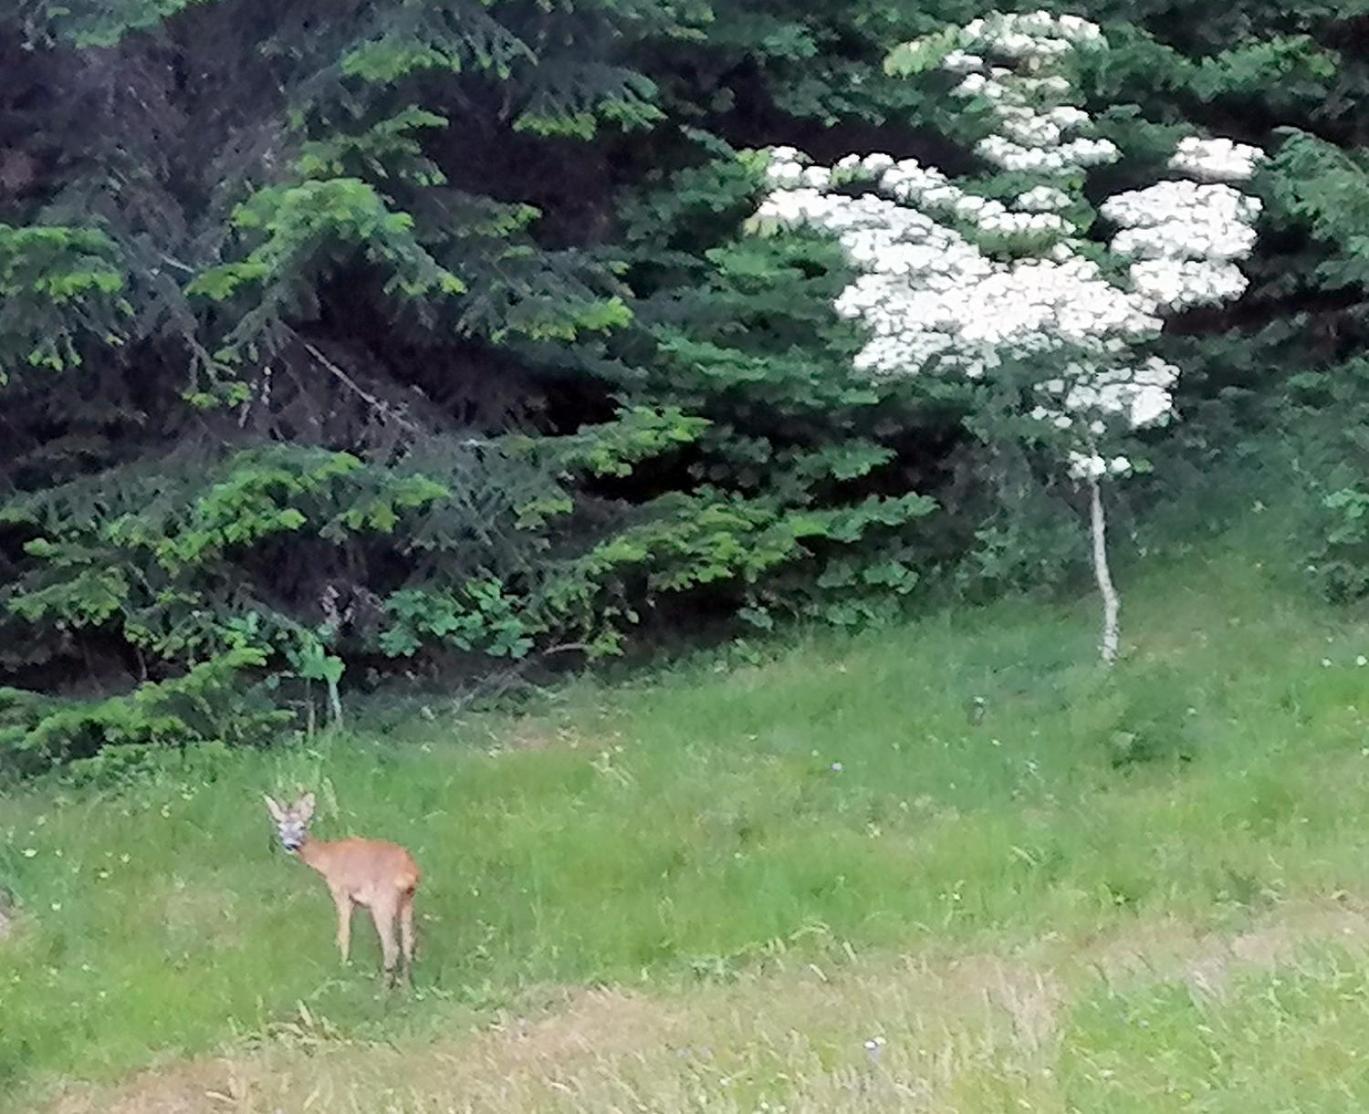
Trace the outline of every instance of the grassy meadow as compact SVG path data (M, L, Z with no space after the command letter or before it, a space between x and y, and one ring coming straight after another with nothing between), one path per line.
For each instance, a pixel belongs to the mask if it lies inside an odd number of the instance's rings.
M1109 677L1094 665L1095 603L1002 602L856 637L795 636L754 662L712 653L611 688L585 679L552 693L529 715L417 718L395 730L263 753L194 753L121 785L33 784L0 796L0 880L21 902L10 937L0 942L0 1111L529 1111L533 1110L1344 1111L1369 1109L1369 620L1320 605L1237 547L1129 570L1123 585L1126 659ZM374 931L358 914L350 971L336 960L332 906L319 879L275 849L260 795L308 784L319 792L318 837L365 834L405 841L423 866L417 992L380 992Z

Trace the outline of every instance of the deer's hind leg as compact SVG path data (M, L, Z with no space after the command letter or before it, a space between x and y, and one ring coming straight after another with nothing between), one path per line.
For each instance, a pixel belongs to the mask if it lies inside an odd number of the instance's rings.
M401 895L399 907L400 938L402 954L403 969L408 982L413 985L413 961L415 946L414 917L414 890L410 890Z
M385 979L389 985L394 986L396 969L399 953L399 948L396 938L396 923L398 912L398 901L394 898L373 901L370 908L381 946Z

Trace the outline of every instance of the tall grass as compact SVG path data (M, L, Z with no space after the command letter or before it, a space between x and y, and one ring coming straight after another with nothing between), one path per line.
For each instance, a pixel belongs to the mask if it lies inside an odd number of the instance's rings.
M533 718L418 722L382 742L356 736L262 754L195 753L126 786L39 785L0 798L0 878L23 902L17 932L0 946L0 1095L55 1076L108 1077L147 1063L261 1035L298 1016L299 1004L341 1034L425 1037L554 984L664 987L749 973L787 956L827 963L860 952L1011 945L1054 934L1083 936L1156 914L1213 927L1282 901L1369 890L1369 835L1362 820L1369 774L1363 706L1369 706L1369 624L1322 608L1238 553L1225 550L1144 573L1125 598L1130 655L1110 677L1094 666L1094 609L1021 602L934 616L899 629L854 638L802 637L759 664L738 665L714 654L610 691L587 680L566 687ZM332 940L332 906L316 876L273 849L261 791L318 789L317 835L365 834L405 841L421 863L419 994L380 994L373 932L358 919L351 971L340 969ZM1105 1010L1079 1022L1101 1033L1109 1023Z

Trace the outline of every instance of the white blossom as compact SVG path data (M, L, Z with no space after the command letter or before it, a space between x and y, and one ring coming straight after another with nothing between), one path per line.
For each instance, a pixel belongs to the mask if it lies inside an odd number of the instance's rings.
M1071 199L1065 192L1050 186L1041 185L1019 195L1015 202L1016 208L1029 212L1050 212L1068 207Z
M1170 167L1205 181L1218 181L1222 182L1245 181L1253 176L1259 164L1265 160L1265 153L1257 147L1237 143L1225 138L1202 139L1197 137L1186 137L1179 142L1175 153L1169 161Z
M1118 455L1107 461L1098 453L1084 453L1077 451L1070 451L1068 458L1068 471L1072 478L1090 480L1100 479L1110 475L1119 476L1127 474L1133 468L1128 457Z
M1255 241L1254 221L1262 208L1259 200L1224 184L1202 184L1185 181L1163 181L1144 189L1117 194L1103 203L1099 212L1121 228L1109 245L1114 252L1126 256L1157 259L1231 260L1248 255Z
M947 54L942 61L942 68L954 73L967 73L980 70L984 65L983 59L976 55L957 50L954 50Z
M770 185L780 187L793 186L802 183L803 167L795 161L782 160L772 155L772 159L766 171L767 180Z
M1089 364L1074 364L1067 368L1067 373L1072 373L1073 381L1066 392L1063 402L1067 411L1080 411L1122 416L1130 428L1137 429L1157 424L1168 418L1172 412L1172 389L1178 378L1178 369L1157 357L1151 357L1138 367L1101 369Z
M1121 154L1111 141L1090 134L1091 116L1068 100L1075 91L1057 64L1074 49L1105 47L1100 28L1085 19L1040 11L989 15L963 27L941 66L962 78L953 93L988 100L998 128L975 146L980 157L1001 169L1036 174L1042 182L1006 202L965 192L938 169L880 152L847 156L830 167L819 166L790 146L771 150L767 180L771 189L752 221L758 232L805 226L832 234L860 273L835 301L836 313L861 323L868 341L854 359L855 369L874 376L908 376L936 370L978 379L1009 361L1041 358L1058 372L1042 383L1030 416L1070 435L1070 474L1093 479L1127 474L1132 464L1123 456L1104 457L1093 447L1114 422L1136 430L1169 419L1179 370L1157 357L1128 357L1133 347L1158 335L1164 315L1232 300L1244 291L1247 280L1235 263L1252 250L1260 202L1226 183L1247 179L1264 156L1258 149L1226 140L1189 138L1179 142L1170 166L1196 180L1165 181L1109 198L1099 211L1116 228L1107 247L1129 263L1129 284L1119 284L1086 257L1079 229L1063 215L1075 202L1063 186L1079 170L1117 160ZM858 197L837 190L858 182L869 185Z
M1218 305L1239 297L1248 285L1248 279L1235 264L1227 262L1202 261L1153 260L1133 264L1128 270L1135 291L1169 313L1206 305Z
M1072 130L1090 122L1088 113L1074 106L1066 105L1061 105L1048 110L1044 115L1062 131Z
M1068 458L1068 468L1070 476L1077 479L1097 479L1106 475L1108 471L1107 462L1097 453L1087 454L1074 450L1070 450Z

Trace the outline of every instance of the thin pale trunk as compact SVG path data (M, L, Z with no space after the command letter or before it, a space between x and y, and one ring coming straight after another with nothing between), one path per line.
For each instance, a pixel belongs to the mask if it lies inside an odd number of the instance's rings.
M327 683L332 726L341 727L343 719L343 713L338 684L330 679Z
M1090 507L1093 566L1099 590L1103 600L1104 616L1100 648L1101 659L1110 667L1117 659L1119 643L1119 619L1120 601L1112 581L1108 562L1106 542L1106 525L1099 481L1095 478L1089 480L1090 492Z

